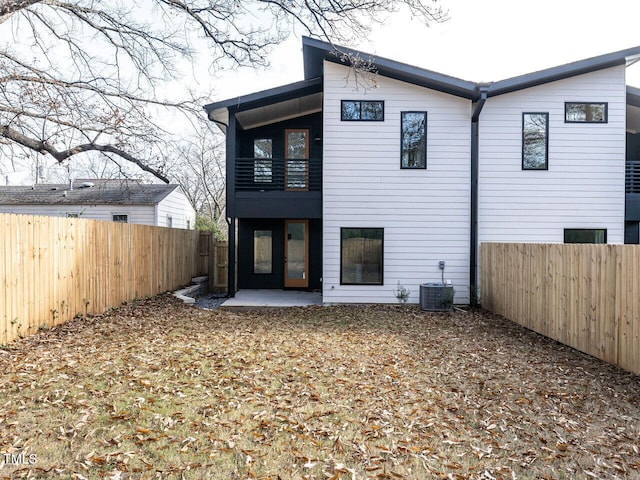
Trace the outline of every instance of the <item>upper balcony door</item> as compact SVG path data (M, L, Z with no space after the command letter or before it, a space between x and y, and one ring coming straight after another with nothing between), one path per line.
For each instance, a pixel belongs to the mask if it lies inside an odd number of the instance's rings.
M285 129L285 190L290 191L309 191L309 160L310 152L309 129Z

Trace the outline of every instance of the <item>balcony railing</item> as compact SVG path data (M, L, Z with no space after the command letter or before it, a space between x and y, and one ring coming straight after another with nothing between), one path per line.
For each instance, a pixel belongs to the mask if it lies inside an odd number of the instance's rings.
M625 192L628 194L640 194L640 160L627 160L626 163L625 188Z
M320 159L284 159L272 158L268 159L260 158L236 158L236 190L249 191L319 191L322 187L322 163Z

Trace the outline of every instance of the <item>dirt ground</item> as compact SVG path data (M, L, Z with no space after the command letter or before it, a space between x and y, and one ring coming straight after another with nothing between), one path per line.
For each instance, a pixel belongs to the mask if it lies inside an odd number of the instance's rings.
M79 319L20 341L0 351L0 478L149 479L153 478L228 479L509 479L640 478L640 378L535 334L487 312L426 313L412 306L365 306L313 307L252 311L198 310L165 295L123 306L98 317Z

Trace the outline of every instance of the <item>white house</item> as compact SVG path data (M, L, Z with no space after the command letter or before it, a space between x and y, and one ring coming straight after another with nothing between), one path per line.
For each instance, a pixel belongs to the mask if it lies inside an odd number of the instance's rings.
M171 184L144 184L136 181L116 179L78 180L68 184L42 184L31 186L0 186L0 213L6 213L57 216L74 217L187 229L193 229L195 225L195 211L179 185Z
M497 82L480 84L355 51L304 37L304 81L204 106L210 117L227 135L227 210L229 218L230 264L237 263L229 278L229 293L245 288L287 288L322 289L324 303L396 303L393 291L399 283L413 292L408 301L418 302L420 283L452 281L458 302L468 302L471 286L478 286L478 244L489 241L587 242L638 243L640 207L640 91L625 85L625 66L640 59L640 46ZM376 74L364 85L355 80L350 58L368 61Z

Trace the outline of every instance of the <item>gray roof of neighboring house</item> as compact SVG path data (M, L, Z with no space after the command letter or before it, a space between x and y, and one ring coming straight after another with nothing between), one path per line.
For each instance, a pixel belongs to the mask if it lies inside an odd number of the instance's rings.
M180 186L176 184L145 184L130 180L78 179L73 182L73 190L69 184L41 184L33 186L8 186L0 187L0 205L156 205Z

